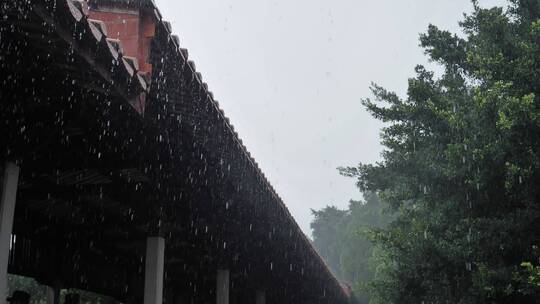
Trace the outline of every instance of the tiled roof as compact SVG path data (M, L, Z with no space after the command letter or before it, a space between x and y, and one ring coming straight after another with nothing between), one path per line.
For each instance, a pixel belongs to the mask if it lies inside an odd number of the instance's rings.
M69 0L67 1L59 1L64 7L63 9L48 7L43 10L38 9L38 13L42 15L41 17L50 23L62 23L56 28L64 38L71 41L73 46L80 53L85 54L88 62L101 65L100 71L103 77L118 86L120 93L130 100L135 96L143 95L148 93L150 85L143 75L138 70L138 64L137 59L123 56L122 42L107 37L107 30L105 24L98 20L94 20L87 17L88 9L87 11L86 1L80 0ZM53 19L51 15L48 15L47 9L51 10L55 9L57 14L62 14ZM139 105L132 105L140 112Z

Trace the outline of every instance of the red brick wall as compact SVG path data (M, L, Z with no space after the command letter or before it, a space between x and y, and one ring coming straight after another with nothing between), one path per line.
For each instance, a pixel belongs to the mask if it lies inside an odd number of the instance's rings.
M144 73L150 73L152 68L149 63L150 44L151 40L155 33L155 25L153 19L149 16L144 15L140 16L138 11L131 11L121 12L117 9L109 11L105 9L98 10L90 10L89 14L89 18L103 21L107 25L107 38L117 39L122 42L124 56L134 57L138 59L139 66L139 70Z

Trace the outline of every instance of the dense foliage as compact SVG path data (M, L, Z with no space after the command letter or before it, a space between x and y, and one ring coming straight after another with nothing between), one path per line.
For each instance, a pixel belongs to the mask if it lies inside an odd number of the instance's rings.
M506 8L482 8L474 1L474 9L461 23L464 35L458 36L431 25L420 41L430 59L444 67L442 75L437 77L421 65L416 68L416 76L410 80L406 99L375 85L372 89L377 101L365 100L364 104L374 117L387 124L381 135L385 149L382 162L343 169L343 173L357 178L361 191L376 191L396 214L397 218L388 228L374 232L374 241L382 250L378 257L381 265L372 286L375 292L374 303L540 303L540 201L540 0L511 0Z
M369 303L368 285L374 278L377 264L373 262L374 252L373 244L369 239L369 231L374 228L384 228L390 221L390 217L384 214L382 206L376 194L367 192L364 196L364 201L351 201L348 210L340 210L335 207L327 207L318 211L312 210L314 217L311 227L313 232L313 242L316 249L336 276L343 282L351 285L359 302L364 303Z
M31 297L31 303L36 304L44 304L47 302L46 287L40 284L33 279L25 277L14 275L8 274L8 295L12 295L15 290L21 290L29 293Z
M47 286L41 284L32 278L9 274L8 277L8 294L11 295L14 291L19 290L24 291L30 294L30 304L44 304L48 303L47 298ZM112 298L86 291L75 289L62 289L60 295L60 303L64 303L65 295L69 293L74 293L80 295L80 304L117 304L119 303Z

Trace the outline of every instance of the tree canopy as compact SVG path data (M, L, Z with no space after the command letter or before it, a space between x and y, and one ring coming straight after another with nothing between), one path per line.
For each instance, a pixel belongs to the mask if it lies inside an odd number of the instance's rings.
M405 99L375 84L371 88L376 99L364 99L363 104L374 117L387 123L380 136L385 149L380 162L342 169L343 174L357 178L360 190L376 192L395 214L396 218L387 229L373 230L373 241L382 249L378 254L379 265L375 280L371 283L374 293L371 303L539 303L540 295L540 248L540 42L540 0L511 0L507 7L482 8L473 0L474 8L460 23L463 33L458 35L430 25L426 33L421 35L420 43L430 59L444 68L439 76L422 66L416 66L416 76L410 79Z
M327 207L318 211L312 210L314 217L311 227L313 232L314 246L332 271L340 280L353 288L356 297L360 303L368 303L370 298L368 290L369 284L374 278L377 264L373 262L375 248L369 238L369 233L372 228L384 228L390 221L391 217L383 213L383 207L375 193L366 192L363 201L350 201L348 210L340 210L335 207Z

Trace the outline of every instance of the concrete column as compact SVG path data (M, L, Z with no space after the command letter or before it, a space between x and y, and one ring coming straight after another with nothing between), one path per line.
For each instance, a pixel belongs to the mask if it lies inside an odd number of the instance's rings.
M147 240L146 256L145 275L144 304L162 304L163 296L164 264L164 256L165 242L163 237L149 237Z
M257 291L256 292L256 304L266 304L266 296L264 291L259 290Z
M46 289L46 303L49 304L58 304L54 302L57 300L55 299L55 291L53 287L47 286Z
M217 271L216 298L216 304L229 304L229 294L230 278L230 274L229 270L228 270L221 269Z
M3 174L0 205L0 303L4 303L7 295L7 280L10 245L12 230L13 226L15 206L19 173L19 167L14 163L10 162L6 162L3 169Z

